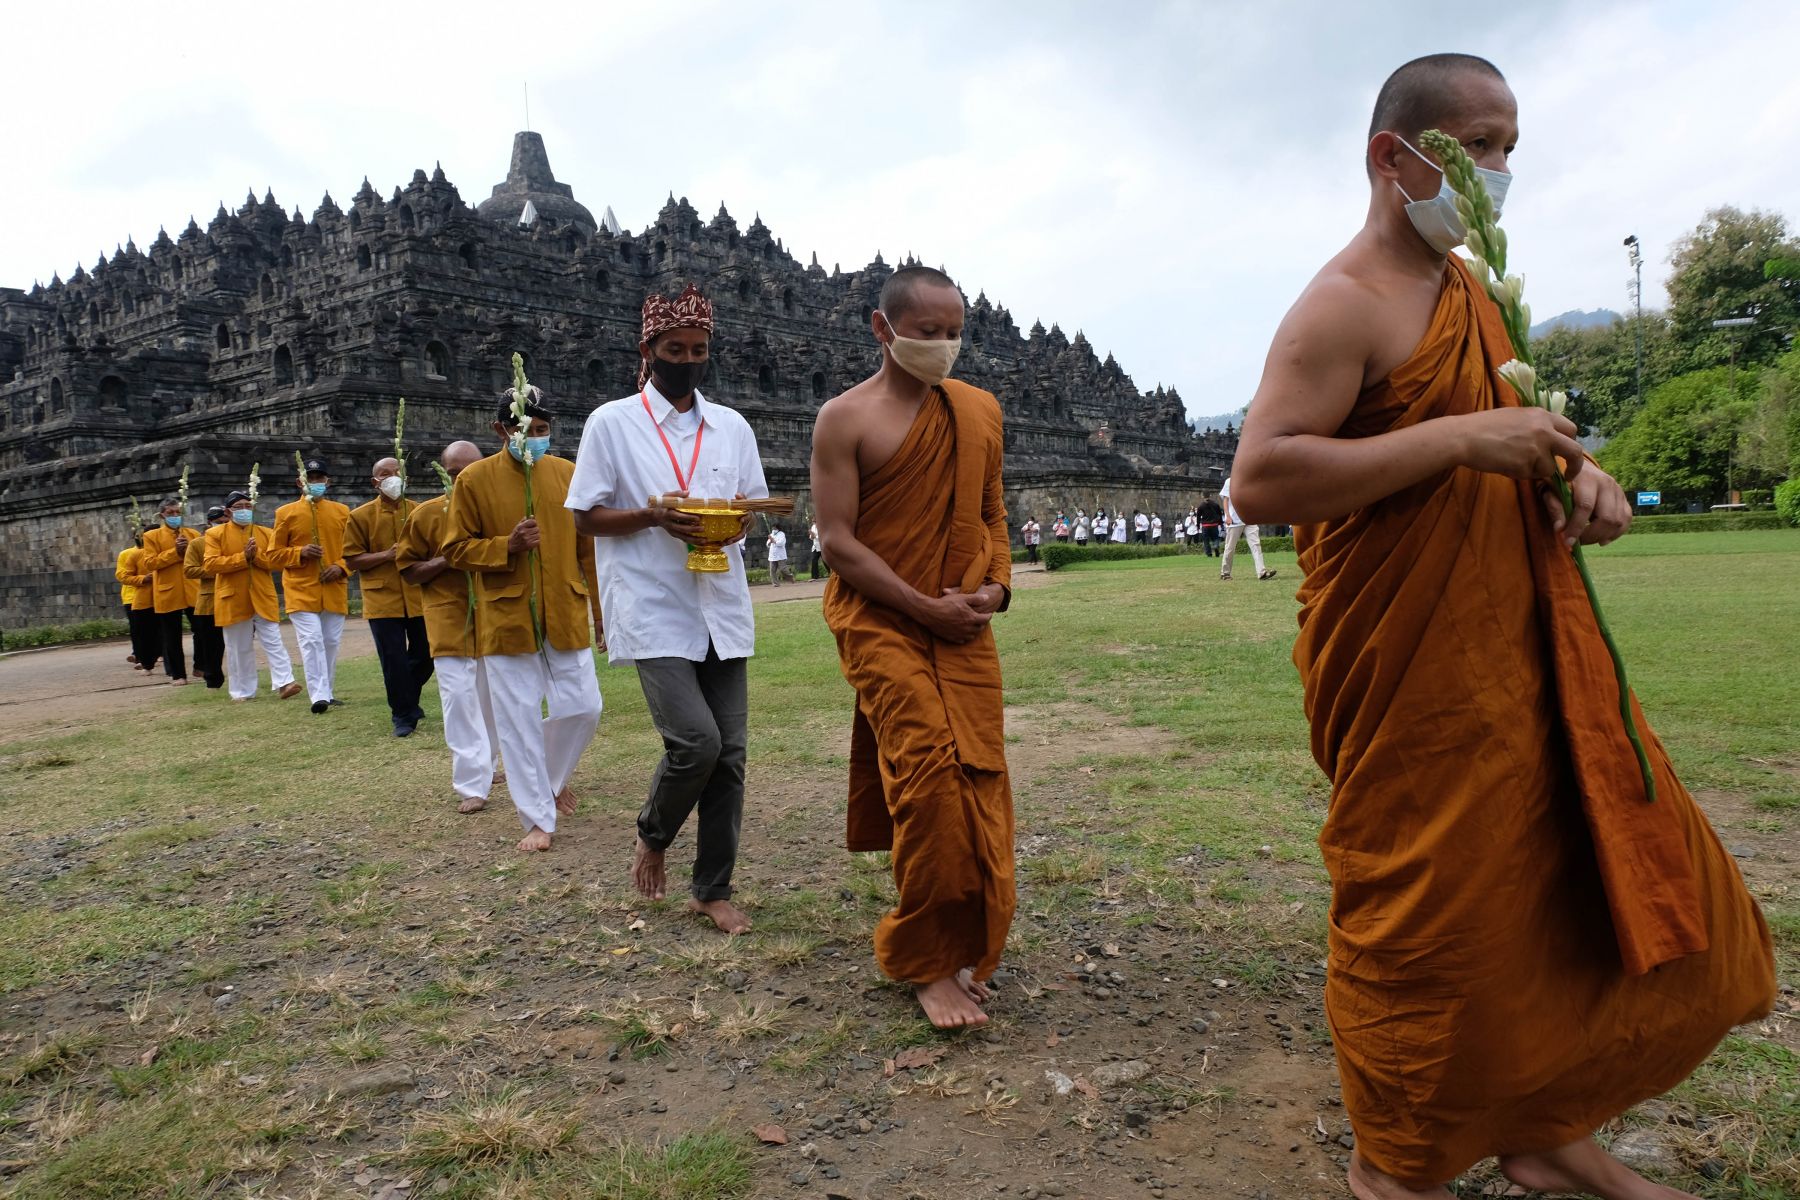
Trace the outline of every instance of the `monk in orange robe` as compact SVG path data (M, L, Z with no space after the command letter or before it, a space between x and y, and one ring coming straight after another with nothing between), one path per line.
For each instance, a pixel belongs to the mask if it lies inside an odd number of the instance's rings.
M1628 1200L1666 1200L1683 1194L1644 1179L1604 1152L1589 1135L1625 1109L1676 1086L1735 1024L1766 1014L1775 994L1770 934L1738 873L1639 713L1657 788L1650 802L1620 716L1618 685L1569 547L1614 539L1631 519L1621 488L1582 455L1572 423L1544 409L1521 407L1496 369L1514 356L1498 310L1450 252L1464 234L1453 205L1440 205L1441 168L1417 149L1419 133L1435 127L1459 139L1501 197L1517 132L1515 100L1497 69L1470 55L1437 55L1402 66L1379 94L1366 157L1372 193L1366 226L1312 282L1282 323L1245 423L1234 470L1234 502L1248 521L1294 523L1304 581L1296 649L1315 756L1333 786L1320 844L1333 887L1326 1001L1348 1111L1358 1138L1348 1184L1361 1200L1450 1196L1445 1183L1489 1155L1524 1188ZM1561 461L1575 499L1570 514L1545 484Z
M884 353L879 373L824 405L816 421L811 483L824 552L834 568L823 609L839 646L842 671L857 693L851 749L848 844L851 851L891 850L899 900L875 930L877 963L889 977L912 983L926 1015L940 1028L983 1024L988 979L998 965L1014 910L1013 815L1004 748L1002 678L989 619L1010 601L1010 549L1001 480L1003 441L1000 409L992 394L946 379L961 344L964 309L961 293L945 275L929 268L908 267L890 276L870 325Z

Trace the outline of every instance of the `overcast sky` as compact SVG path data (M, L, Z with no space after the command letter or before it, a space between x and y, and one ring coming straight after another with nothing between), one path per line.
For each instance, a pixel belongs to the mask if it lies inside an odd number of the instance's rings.
M0 106L0 285L30 287L135 237L139 246L265 189L310 216L325 190L345 204L366 175L383 195L438 160L471 204L505 176L512 134L524 125L523 84L556 172L597 215L609 204L626 228L642 229L672 190L710 217L722 200L743 226L757 213L803 262L814 249L828 269L914 253L1011 309L1023 329L1039 317L1114 353L1140 386L1177 385L1195 416L1232 411L1253 393L1271 331L1306 280L1361 224L1368 199L1361 158L1372 97L1390 69L1418 54L1457 49L1494 59L1519 95L1522 132L1505 224L1535 314L1625 305L1626 233L1646 245L1645 306L1662 304L1668 246L1715 204L1775 208L1800 224L1800 80L1790 61L1800 38L1800 5L1782 0L1669 3L855 3L391 3L294 5L94 3L14 7L8 14L7 104Z

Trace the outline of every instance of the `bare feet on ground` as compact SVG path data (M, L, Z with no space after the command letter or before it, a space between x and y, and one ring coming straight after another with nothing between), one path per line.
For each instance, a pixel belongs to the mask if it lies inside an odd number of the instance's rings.
M551 848L551 835L540 828L534 826L517 845L517 849L523 853L547 851Z
M634 885L643 897L655 900L662 900L666 894L666 879L664 865L664 852L652 849L640 837L637 841L632 866L632 877Z
M566 816L574 814L578 807L579 799L572 789L566 786L555 796L555 803L557 811L560 816Z
M457 810L459 814L470 814L482 811L486 808L486 800L482 798L466 797L460 800Z
M1691 1194L1646 1180L1609 1154L1590 1138L1542 1154L1505 1156L1498 1161L1502 1171L1513 1182L1537 1192L1590 1194L1605 1200L1694 1200Z
M915 985L915 994L925 1014L935 1027L948 1029L986 1024L989 1019L965 987L963 981L963 973L924 985Z
M991 990L984 982L973 979L972 968L965 968L957 974L955 978L959 987L978 1005L987 1002L992 996Z
M491 786L497 787L506 785L506 775L503 769L495 772L492 779Z
M727 900L703 901L691 898L688 902L689 911L708 917L721 931L734 936L745 934L751 930L752 924L748 916Z
M1405 1187L1400 1181L1369 1166L1359 1151L1353 1151L1348 1174L1348 1181L1352 1194L1360 1200L1452 1200L1452 1193L1445 1187L1416 1190Z

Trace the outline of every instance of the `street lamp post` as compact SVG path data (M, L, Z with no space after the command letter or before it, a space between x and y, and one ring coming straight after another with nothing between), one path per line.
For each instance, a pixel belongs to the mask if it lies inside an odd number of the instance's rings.
M1738 503L1734 482L1735 452L1738 434L1734 429L1728 450L1727 469L1727 502L1734 504ZM1756 318L1752 316L1714 320L1710 325L1715 329L1732 329L1753 327L1756 323ZM1731 337L1730 344L1728 379L1728 389L1733 401L1737 400L1735 385L1735 361L1739 338Z
M1628 251L1629 261L1634 270L1634 277L1629 288L1634 310L1635 378L1636 404L1640 412L1643 404L1642 369L1642 322L1641 289L1642 258L1638 238L1634 235L1628 235L1623 242Z

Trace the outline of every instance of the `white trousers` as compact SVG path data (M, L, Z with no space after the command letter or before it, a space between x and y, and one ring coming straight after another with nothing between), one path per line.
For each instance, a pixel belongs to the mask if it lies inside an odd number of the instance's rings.
M225 645L228 693L232 699L250 699L256 694L258 674L254 645L260 643L269 665L272 692L293 682L291 660L282 640L278 623L254 616L249 620L223 627L221 631Z
M310 701L330 701L334 696L335 673L345 618L343 614L333 613L289 612L289 619L294 629L302 659L305 679Z
M1222 576L1230 575L1236 546L1241 534L1248 542L1257 574L1261 575L1265 569L1263 554L1261 549L1259 527L1252 525L1227 525L1222 556L1221 571Z
M596 732L602 706L591 650L568 651L548 648L543 653L486 657L484 662L495 727L508 775L508 786L526 833L534 827L553 834L556 824L555 796L569 783L581 755Z
M444 739L452 758L452 788L460 799L487 800L497 768L500 746L490 700L485 659L466 657L437 657L434 662L442 709Z

